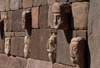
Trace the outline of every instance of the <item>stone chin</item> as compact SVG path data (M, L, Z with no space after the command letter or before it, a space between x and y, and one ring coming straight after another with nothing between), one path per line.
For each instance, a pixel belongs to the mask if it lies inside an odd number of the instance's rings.
M72 57L70 58L72 63L77 64L78 64L78 59L76 57Z

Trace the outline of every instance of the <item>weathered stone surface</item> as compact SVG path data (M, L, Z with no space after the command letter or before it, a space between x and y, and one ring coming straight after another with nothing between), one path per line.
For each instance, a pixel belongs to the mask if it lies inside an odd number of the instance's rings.
M36 6L47 5L47 0L34 0L33 5L34 6Z
M21 20L22 12L26 9L23 9L21 10L12 11L12 17L13 27L13 31L16 32L24 32L26 30L22 29L22 25Z
M23 0L19 0L19 8L22 8L23 6Z
M77 37L82 37L86 39L87 39L87 31L85 30L77 30Z
M32 10L32 28L38 28L38 24L39 14L39 7L33 7Z
M28 59L27 62L27 67L25 68L52 68L52 63L47 61L36 60L32 59Z
M65 2L69 0L67 0L57 0L57 2Z
M88 1L90 0L74 0L77 2L81 2Z
M5 3L6 11L9 11L10 9L10 0L5 0Z
M55 1L56 3L56 0L47 0L48 4L51 5L49 4L54 4Z
M5 37L11 37L15 35L14 32L5 32Z
M4 36L2 32L0 32L0 53L4 53Z
M56 63L54 63L53 66L53 68L76 68L72 66L73 67L69 66Z
M10 8L11 10L15 10L19 9L19 2L20 4L19 0L10 0Z
M89 3L90 2L76 2L72 4L72 13L74 21L71 25L72 25L72 29L77 29L75 30L79 29L82 30L83 29L87 29L87 25L88 17Z
M99 60L100 56L99 53L100 55L100 44L99 46L100 42L100 8L99 10L100 5L100 3L99 5L100 0L90 0L90 6L89 10L88 23L88 42L90 53L90 59L91 63L90 61L91 65L90 63L90 68L97 68L98 67L99 68L100 67L100 63L99 65L100 62L100 58Z
M76 32L71 31L67 31L59 30L57 32L57 53L56 62L69 65L73 65L73 64L70 59L69 45L69 44L71 40L76 34ZM75 33L75 34L74 35L74 33Z
M5 11L5 0L0 0L0 11Z
M70 0L67 2L75 2L75 0Z
M1 19L3 19L7 18L7 12L1 12Z
M12 37L11 40L11 54L17 56L22 56L23 58L24 52L24 37Z
M48 6L42 6L40 7L39 20L39 28L47 28L48 26L48 22L47 24L48 18Z
M23 0L23 8L33 7L32 6L33 0Z
M29 29L25 30L25 34L26 36L30 36L31 35L31 31L32 30Z
M15 36L22 37L26 36L25 35L25 32L15 32Z
M53 25L53 20L52 9L52 5L49 5L48 16L48 27L50 28L54 28Z

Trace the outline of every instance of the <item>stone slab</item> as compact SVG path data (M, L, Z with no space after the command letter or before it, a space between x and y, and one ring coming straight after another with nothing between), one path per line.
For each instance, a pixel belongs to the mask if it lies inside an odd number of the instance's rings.
M69 0L67 0L57 0L57 2L65 2Z
M19 0L19 7L20 9L23 8L23 0Z
M27 67L25 68L52 68L52 63L50 62L38 60L30 59L30 57L27 61Z
M5 11L5 0L0 0L0 11Z
M38 25L39 21L38 23L39 13L39 7L33 7L32 10L32 28L38 28Z
M0 32L0 53L4 53L4 36L3 32Z
M56 3L56 0L47 0L48 5L53 4L54 4L55 1Z
M7 12L1 12L1 19L4 19L8 17L7 14Z
M12 37L11 40L11 55L18 56L19 56L23 57L24 53L24 37Z
M15 36L22 37L26 36L25 35L25 32L15 32Z
M83 2L88 1L90 0L74 0L77 2Z
M74 31L75 32L71 31L67 31L59 30L57 32L57 53L56 62L58 63L70 65L75 65L71 62L70 58L69 45L71 40L75 35L76 37L76 32Z
M19 2L20 4L19 0L10 0L10 8L11 10L15 10L19 9Z
M47 5L47 0L34 0L33 2L33 6L42 6L40 5L44 6L42 5Z
M39 28L47 28L48 26L48 22L47 24L48 20L48 6L42 6L40 7L39 20Z
M74 2L76 3L72 3L72 13L74 22L72 24L72 29L73 29L80 30L78 29L82 30L86 30L87 28L88 16L89 6L89 2Z
M77 30L77 37L82 37L86 39L87 39L87 31L85 30Z
M5 0L5 3L6 11L10 11L10 0Z
M33 0L23 0L23 8L27 8L32 7Z
M12 11L12 17L13 27L13 31L16 32L24 32L26 30L22 29L22 25L21 21L22 17L21 18L22 14L22 12L26 9L22 9L20 10Z
M5 37L11 37L15 36L14 32L5 32L4 35L5 33Z

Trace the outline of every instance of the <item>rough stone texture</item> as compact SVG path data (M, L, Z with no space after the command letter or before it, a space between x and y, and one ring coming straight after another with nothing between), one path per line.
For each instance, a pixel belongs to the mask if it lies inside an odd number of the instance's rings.
M33 7L32 10L32 28L38 28L38 23L39 11L39 7Z
M15 32L15 36L22 37L26 36L25 35L25 32Z
M51 5L49 4L54 4L55 1L56 3L56 0L47 0L48 4Z
M3 19L7 18L7 12L1 12L1 19Z
M67 0L57 0L57 2L65 2L69 0Z
M24 37L12 37L11 40L11 54L17 56L22 56L23 58L24 52Z
M48 27L50 28L54 28L53 25L53 20L52 9L52 5L49 5L48 16Z
M54 63L53 66L53 68L76 68L72 66L73 67L65 65L56 63Z
M19 2L20 4L19 0L10 0L10 8L11 10L15 10L19 9Z
M69 45L70 42L73 37L76 37L76 31L68 31L58 30L57 33L57 55L56 62L69 65L73 65L73 64L70 59Z
M33 0L23 0L23 8L33 7L32 6Z
M74 0L77 2L81 2L88 1L90 0Z
M47 0L33 0L34 2L33 1L33 6L36 6L47 5Z
M15 35L14 32L5 32L5 37L11 37Z
M5 0L0 0L0 11L5 11Z
M52 63L50 62L38 60L30 59L28 59L27 62L27 67L25 68L52 68Z
M72 29L81 29L79 30L87 29L87 25L88 17L89 3L87 2L76 2L72 4L72 13L74 21L71 25L72 25Z
M4 53L4 37L2 32L0 32L0 53Z
M77 37L82 37L86 39L87 39L87 31L85 30L77 30Z
M100 62L100 58L99 60L100 56L99 53L100 55L100 44L99 46L100 42L100 8L99 10L100 5L100 3L99 5L100 0L90 0L90 6L89 10L88 23L88 43L91 57L90 55L90 59L91 61L90 64L91 62L90 68L99 68L100 67L100 63L99 65Z
M47 28L48 26L48 22L47 24L48 18L48 6L42 6L40 7L39 20L39 28Z
M6 11L9 11L10 9L10 0L5 0L5 3Z
M19 8L22 8L23 6L23 0L19 0Z
M26 30L22 29L21 17L22 19L21 15L22 17L22 12L26 9L21 9L23 10L17 10L12 12L12 17L13 27L13 31L16 32L24 32Z
M70 0L67 2L75 2L75 0Z

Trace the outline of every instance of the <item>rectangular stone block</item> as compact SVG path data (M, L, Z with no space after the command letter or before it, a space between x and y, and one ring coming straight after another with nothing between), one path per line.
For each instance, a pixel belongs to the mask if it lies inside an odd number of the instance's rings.
M72 66L73 67L65 65L56 63L54 63L53 66L53 68L76 68Z
M54 28L53 25L53 18L52 9L52 5L49 5L48 14L48 27L50 28Z
M47 0L33 0L33 6L36 6L47 5Z
M23 0L23 8L33 7L32 6L33 0Z
M5 0L5 3L6 11L10 11L10 0Z
M42 6L40 7L39 20L39 28L47 28L48 26L48 22L47 24L48 20L48 6Z
M75 35L76 37L76 32L71 31L67 31L59 30L57 32L57 53L56 62L58 63L70 65L74 65L73 64L70 59L70 55L69 46L71 40Z
M19 0L19 8L22 8L23 6L23 0Z
M47 0L48 4L48 5L53 4L54 4L55 1L56 3L56 0Z
M14 32L5 32L4 35L5 33L5 37L11 37L15 36Z
M5 11L5 0L0 0L0 11Z
M75 0L70 0L67 2L75 2Z
M38 28L38 25L39 21L38 23L39 17L39 7L33 7L32 10L32 28Z
M65 2L69 0L67 0L57 0L57 2Z
M5 49L4 44L4 36L3 32L0 32L0 53L4 53L4 47Z
M77 30L77 37L82 37L86 39L87 39L87 31L85 30Z
M15 32L15 36L22 37L26 36L25 35L25 32Z
M3 19L7 18L7 12L1 12L1 19Z
M22 29L22 25L21 21L22 17L22 12L26 9L22 9L20 10L12 11L12 17L13 27L13 31L16 32L24 32L26 30Z
M27 60L27 64L26 68L52 68L52 63L50 62L38 60L30 59Z
M89 6L89 2L74 2L76 3L72 3L72 13L74 22L71 23L72 27L72 29L79 30L86 30L87 28L88 16Z
M19 9L19 2L20 4L19 0L10 0L10 8L11 10L15 10Z
M77 2L83 2L88 1L90 0L74 0Z
M12 37L11 40L11 55L18 56L22 56L23 58L24 52L24 37Z

